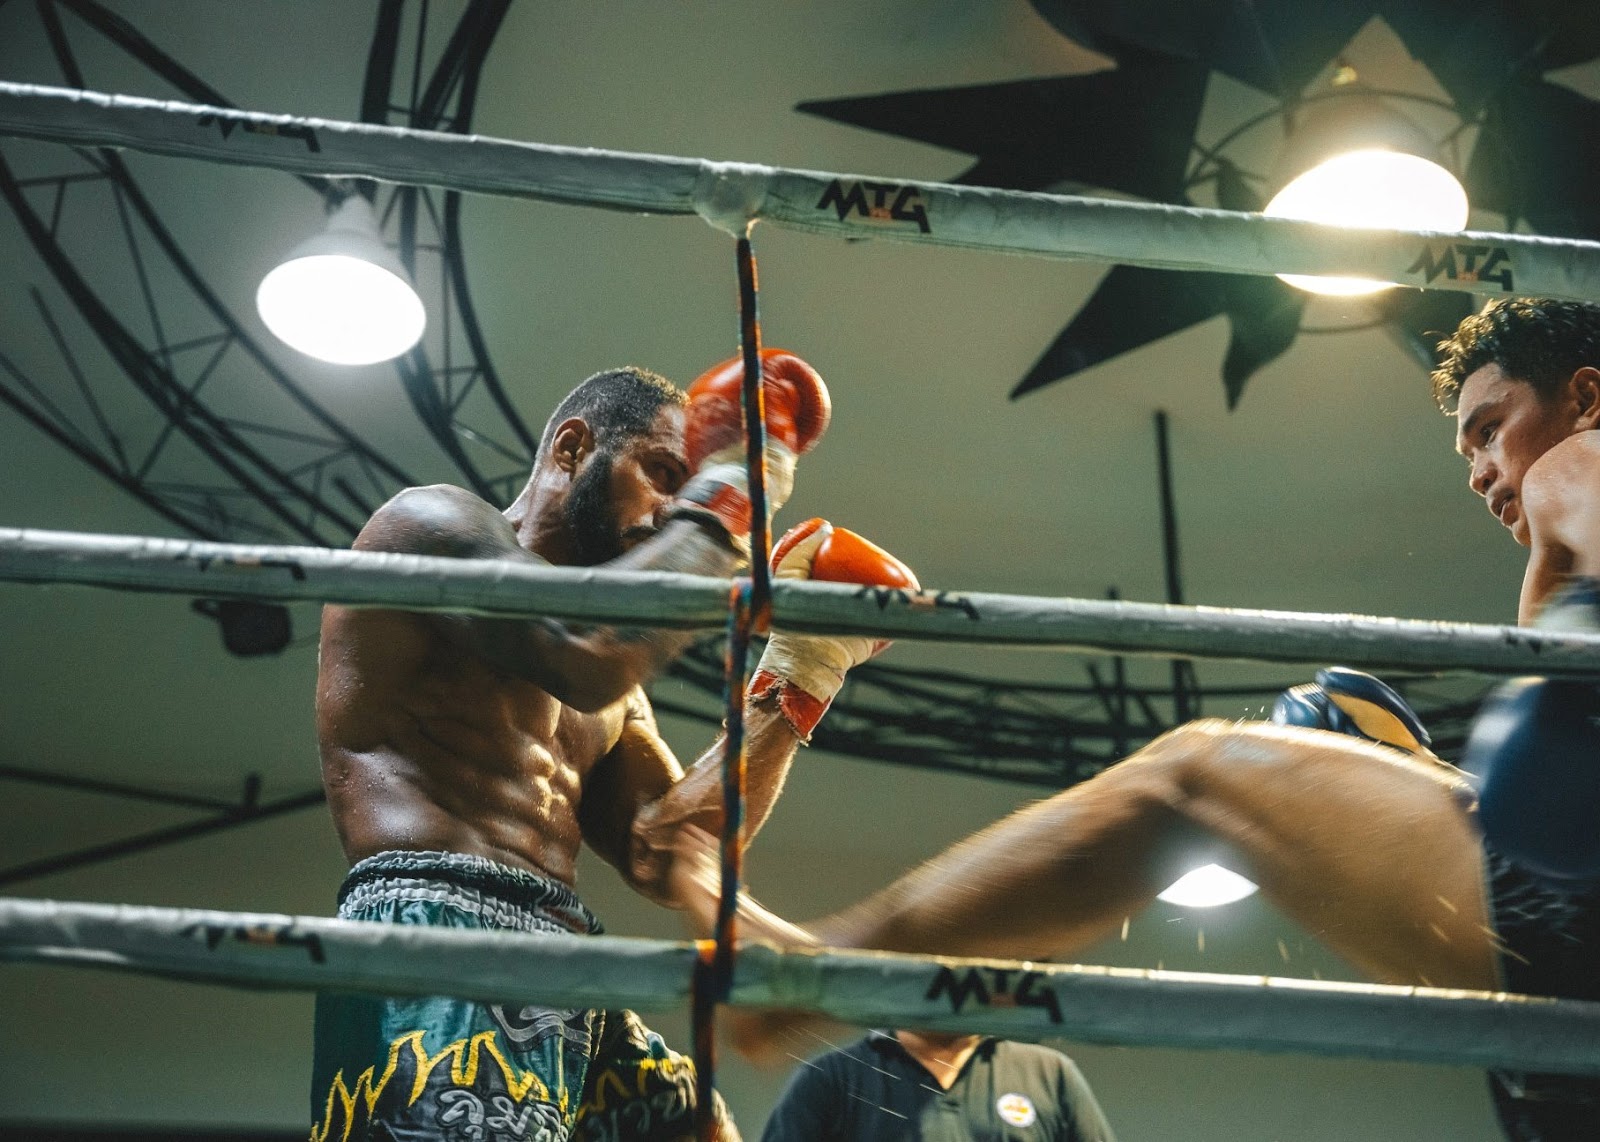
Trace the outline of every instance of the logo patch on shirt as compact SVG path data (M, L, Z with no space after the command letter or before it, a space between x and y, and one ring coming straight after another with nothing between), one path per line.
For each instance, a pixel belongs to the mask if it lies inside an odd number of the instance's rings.
M1021 1127L1032 1126L1037 1120L1037 1111L1030 1099L1024 1094L1013 1092L1004 1094L996 1101L996 1109L1002 1119L1010 1125Z

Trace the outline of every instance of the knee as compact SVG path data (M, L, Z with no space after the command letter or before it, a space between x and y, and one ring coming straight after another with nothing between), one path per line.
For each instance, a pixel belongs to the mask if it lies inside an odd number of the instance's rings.
M1251 771L1258 773L1287 760L1281 727L1261 722L1244 722L1215 718L1202 718L1183 724L1156 739L1135 757L1170 790L1175 802L1215 792L1219 786L1230 787L1242 772Z
M1218 719L1200 719L1186 723L1166 732L1121 762L1110 767L1089 784L1090 791L1103 784L1105 795L1125 811L1148 815L1158 815L1175 811L1182 815L1184 803L1209 785L1204 778L1236 728L1235 724Z
M1176 780L1207 766L1221 753L1226 752L1245 728L1243 724L1216 718L1200 718L1183 724L1161 735L1131 759L1166 773Z

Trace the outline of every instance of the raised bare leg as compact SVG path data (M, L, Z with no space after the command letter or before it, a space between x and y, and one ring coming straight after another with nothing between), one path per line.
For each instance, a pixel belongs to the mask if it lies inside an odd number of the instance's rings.
M1484 989L1498 986L1494 942L1483 889L1481 849L1452 771L1344 736L1265 724L1202 721L1180 728L1088 782L1013 815L955 846L861 903L797 929L769 914L743 913L741 934L789 944L811 940L834 946L936 953L1042 958L1072 953L1107 934L1190 866L1207 846L1258 883L1269 900L1376 981ZM686 902L697 889L685 884Z

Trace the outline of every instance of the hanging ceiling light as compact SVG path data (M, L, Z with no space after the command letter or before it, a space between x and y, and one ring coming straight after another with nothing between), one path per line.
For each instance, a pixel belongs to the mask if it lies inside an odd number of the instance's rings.
M257 294L257 310L270 331L289 346L320 360L347 365L362 365L388 360L410 349L421 338L426 320L423 305L397 257L382 241L373 207L364 196L354 192L343 199L332 213L325 231L301 244L261 281Z
M1303 115L1291 133L1280 167L1280 189L1262 210L1265 215L1319 222L1335 226L1456 231L1466 226L1469 208L1467 195L1455 175L1427 156L1436 149L1420 128L1368 90L1338 90ZM1362 278L1279 274L1281 280L1306 291L1326 295L1349 296L1373 294L1396 284Z
M799 111L971 156L973 162L952 181L1025 191L1080 190L1179 205L1255 211L1288 179L1259 179L1250 146L1231 147L1255 122L1239 121L1219 142L1197 139L1209 93L1221 92L1220 77L1240 86L1239 95L1275 105L1267 118L1303 117L1333 93L1304 96L1377 21L1395 36L1413 62L1396 71L1401 105L1426 111L1433 147L1468 188L1472 209L1504 216L1494 229L1600 238L1600 196L1593 193L1594 172L1600 168L1600 100L1581 93L1558 70L1600 58L1600 28L1590 0L1458 5L1377 0L1323 0L1300 4L1258 0L1029 0L1041 17L1068 39L1106 57L1114 66L1065 75L807 101ZM1010 393L1016 398L1223 315L1232 329L1221 372L1228 407L1235 407L1251 377L1293 345L1309 295L1271 278L1124 266L1114 266ZM1432 368L1440 330L1451 329L1473 309L1469 293L1395 288L1373 296L1371 318L1391 331L1425 368ZM1441 96L1406 96L1424 84L1437 87Z
M1258 886L1250 880L1219 865L1212 863L1188 872L1159 894L1157 899L1181 906L1198 908L1213 907L1235 902L1258 891Z

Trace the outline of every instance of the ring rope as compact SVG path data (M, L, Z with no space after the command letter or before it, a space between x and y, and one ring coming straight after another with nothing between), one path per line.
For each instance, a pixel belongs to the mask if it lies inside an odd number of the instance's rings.
M738 1006L804 1008L848 1022L981 1033L1022 1040L1061 1038L1104 1044L1252 1050L1570 1073L1600 1073L1600 1003L1429 988L834 950L779 951L762 943L741 947L729 1001ZM549 935L401 926L315 917L0 898L0 960L115 969L174 979L284 990L357 990L382 995L456 995L481 1002L656 1010L684 1002L699 949L694 944L620 937Z
M748 232L736 241L741 351L743 370L741 391L746 449L746 473L750 518L750 578L735 580L729 595L728 632L725 662L725 734L722 760L723 823L720 840L719 896L709 965L702 951L691 977L691 1010L697 1086L696 1130L701 1142L716 1142L718 1130L715 1115L715 1008L728 998L733 983L736 953L738 899L743 867L747 764L745 709L750 672L749 655L752 634L768 626L772 600L770 554L772 546L766 475L767 436L756 264Z
M372 178L398 183L657 214L696 215L738 237L756 220L808 232L1185 270L1358 276L1434 289L1600 300L1600 244L1591 241L1484 232L1443 233L1354 229L1228 211L1028 192L542 144L248 111L0 81L0 133L70 144L114 147L306 174Z
M1337 662L1369 669L1592 677L1600 675L1600 634L1393 618L997 594L886 590L837 583L780 581L773 583L772 623L790 631L1113 653L1311 663ZM526 617L543 616L636 626L716 630L727 620L729 580L659 572L631 572L304 547L282 547L0 528L0 582L57 583L273 602L304 601Z
M715 1007L728 1001L734 978L736 954L738 896L742 875L746 764L745 703L749 674L748 661L754 614L754 584L749 580L736 580L731 591L727 627L724 745L722 759L723 826L720 839L719 896L712 941L701 941L691 980L691 1023L697 1083L696 1129L701 1142L716 1142L713 1092L715 1088Z

